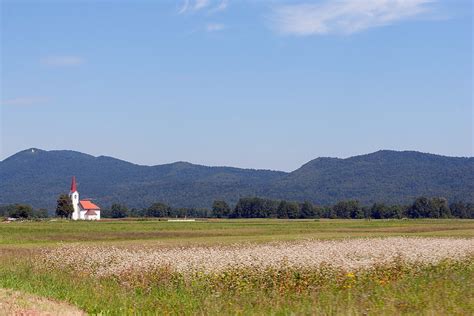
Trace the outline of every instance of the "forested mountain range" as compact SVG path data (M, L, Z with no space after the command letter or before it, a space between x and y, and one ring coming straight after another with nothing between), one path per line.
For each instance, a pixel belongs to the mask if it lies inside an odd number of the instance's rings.
M449 157L410 151L401 152L384 150L369 154L342 159L336 158L319 158L312 160L293 172L246 169L227 167L209 167L182 162L153 166L144 166L105 156L96 157L82 153L68 150L48 151L32 148L20 152L0 162L0 204L25 203L53 210L59 194L68 192L72 175L76 176L81 198L91 198L104 208L115 202L123 203L131 207L142 208L158 201L177 207L210 207L214 200L225 200L235 204L240 197L253 196L300 201L308 200L317 205L327 205L343 200L355 199L366 205L374 202L397 203L411 203L417 196L444 197L451 201L474 202L474 158Z

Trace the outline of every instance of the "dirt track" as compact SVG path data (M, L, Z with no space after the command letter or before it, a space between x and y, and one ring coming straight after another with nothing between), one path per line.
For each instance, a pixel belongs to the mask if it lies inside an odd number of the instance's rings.
M85 313L77 308L66 303L56 301L20 292L7 289L0 289L0 315L14 315L35 316L72 315L74 316L85 315Z

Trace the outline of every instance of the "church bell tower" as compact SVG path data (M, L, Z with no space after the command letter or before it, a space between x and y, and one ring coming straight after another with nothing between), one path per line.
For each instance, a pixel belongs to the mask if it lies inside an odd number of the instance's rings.
M72 219L74 220L78 220L80 216L79 205L79 194L77 190L76 179L74 175L72 178L72 180L71 187L69 195L70 198L73 206L74 211L72 215Z

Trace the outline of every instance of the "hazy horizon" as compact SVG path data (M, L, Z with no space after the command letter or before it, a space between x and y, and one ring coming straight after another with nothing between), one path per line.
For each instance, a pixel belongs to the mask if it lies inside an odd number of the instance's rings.
M110 2L104 1L6 1L1 2L1 52L0 161L26 148L74 150L96 156L104 155L143 165L154 165L183 161L202 165L290 171L317 157L345 158L385 149L402 151L410 150L456 157L473 157L472 58L472 2L468 0L352 1L348 0L257 1L208 0Z

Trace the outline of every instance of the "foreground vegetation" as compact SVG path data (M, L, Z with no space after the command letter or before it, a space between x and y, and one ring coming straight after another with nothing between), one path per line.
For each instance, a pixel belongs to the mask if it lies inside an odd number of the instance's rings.
M90 313L129 314L140 312L176 314L344 314L451 314L466 315L474 313L474 260L472 256L474 221L468 220L320 220L316 221L254 220L215 220L189 223L154 221L116 221L87 223L63 221L49 222L23 222L0 224L0 287L13 289L71 303ZM225 268L198 269L188 273L175 269L175 263L190 263L196 255L198 263L229 261L232 265ZM299 262L306 254L332 262L341 262L339 266L320 263L300 266L292 264L292 258ZM352 239L348 237L435 236L439 238ZM247 258L253 258L259 268L245 265ZM360 266L359 258L371 259L368 266ZM120 262L129 262L132 257L137 259L127 267ZM109 273L96 273L104 266ZM346 259L358 263L345 265ZM77 264L76 269L67 262ZM272 263L266 266L262 262Z
M162 314L228 314L313 313L336 314L429 314L434 315L451 314L468 315L474 313L472 293L474 289L472 285L474 265L472 260L463 262L444 262L440 264L424 266L396 265L388 267L381 267L369 273L354 275L329 271L325 274L307 272L305 276L290 270L273 270L257 276L249 271L231 271L222 278L215 278L211 276L199 277L187 282L178 276L164 273L151 274L142 279L138 278L127 286L112 278L98 280L88 277L86 273L77 276L59 271L36 271L26 262L16 266L3 266L0 270L0 286L12 288L70 302L91 313L102 312L116 314L143 312L152 312Z

